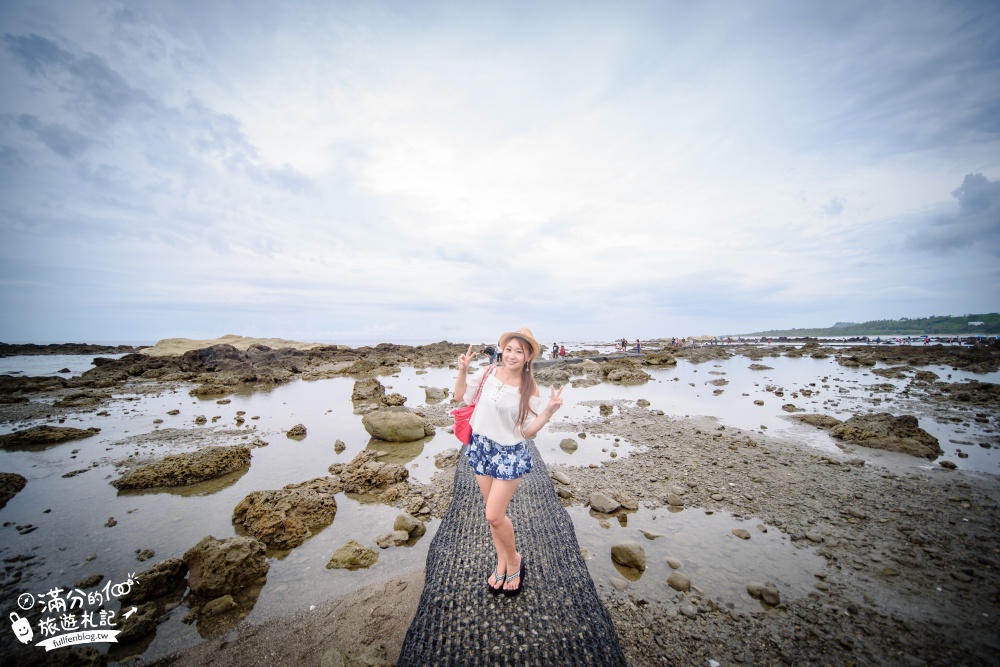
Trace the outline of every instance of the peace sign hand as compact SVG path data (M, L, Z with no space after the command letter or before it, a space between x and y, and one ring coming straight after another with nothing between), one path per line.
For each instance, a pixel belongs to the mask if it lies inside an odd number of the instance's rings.
M466 353L458 357L458 367L460 371L467 372L470 364L477 355L473 350L473 346L470 344Z
M545 409L546 415L550 418L562 407L563 401L561 394L566 385L562 385L557 390L555 386L550 388L551 395L550 396L549 401Z

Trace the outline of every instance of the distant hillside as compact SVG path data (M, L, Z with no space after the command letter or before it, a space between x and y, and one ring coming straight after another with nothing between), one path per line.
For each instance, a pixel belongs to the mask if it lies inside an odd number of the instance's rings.
M839 337L893 335L943 335L996 334L1000 333L1000 313L974 314L958 316L932 316L924 318L902 318L898 320L878 320L861 323L838 322L833 327L823 328L809 328L765 331L746 334L741 336L758 336L815 337L830 336Z

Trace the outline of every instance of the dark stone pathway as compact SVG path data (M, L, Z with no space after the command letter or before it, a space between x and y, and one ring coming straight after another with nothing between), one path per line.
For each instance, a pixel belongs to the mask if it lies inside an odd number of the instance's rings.
M484 513L484 501L464 454L457 463L453 499L429 549L424 589L417 612L405 638L398 665L414 666L443 665L626 665L613 624L599 598L580 551L571 519L559 502L546 468L534 443L530 443L534 469L522 479L507 512L514 523L520 551L527 567L522 593L518 597L493 596L487 592L487 580L496 559Z

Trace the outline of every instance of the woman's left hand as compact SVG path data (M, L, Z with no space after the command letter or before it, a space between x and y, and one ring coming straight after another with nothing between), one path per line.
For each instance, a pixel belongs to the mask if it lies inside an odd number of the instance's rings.
M545 410L546 415L550 418L553 416L556 411L562 407L563 401L561 394L565 386L560 386L558 389L554 386L550 388L551 392L550 398Z

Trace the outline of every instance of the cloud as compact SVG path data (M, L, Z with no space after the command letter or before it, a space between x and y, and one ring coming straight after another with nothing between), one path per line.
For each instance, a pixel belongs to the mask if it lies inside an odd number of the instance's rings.
M843 212L846 201L843 197L834 197L826 204L821 207L822 212L826 215L833 216L839 215Z
M48 66L57 65L65 67L71 64L75 59L70 53L64 50L57 43L36 34L17 36L5 33L4 40L7 45L7 49L24 67L29 72L36 75L42 75Z
M17 125L23 129L33 134L54 152L66 158L72 158L83 152L94 142L84 135L60 124L48 124L40 122L35 116L28 114L21 114L17 119Z
M4 145L0 145L0 166L23 168L26 164L16 149L10 146Z
M991 181L980 173L966 175L961 186L960 186L950 194L959 201L962 211L971 214L975 214L986 211L993 211L994 222L1000 222L1000 218L997 214L1000 210L1000 181Z
M150 103L151 99L146 93L129 85L125 79L101 58L89 52L78 56L63 48L55 42L39 35L13 35L5 32L4 39L8 49L29 73L38 77L48 78L66 91L76 113L94 123L103 124L113 122L121 117L125 110L134 105Z
M961 185L951 193L959 204L943 205L934 213L917 222L919 228L907 237L907 243L910 247L937 254L950 254L965 248L981 249L1000 257L1000 180L990 180L981 173L970 173L965 176Z

